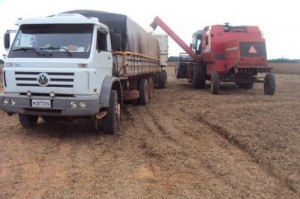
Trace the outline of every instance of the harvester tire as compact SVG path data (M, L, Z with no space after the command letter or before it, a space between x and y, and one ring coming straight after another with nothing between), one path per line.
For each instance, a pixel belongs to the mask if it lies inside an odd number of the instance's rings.
M205 87L206 75L206 69L205 65L201 64L193 64L192 81L192 87L195 88L203 88Z
M159 74L159 88L166 88L167 78L167 74L166 70L162 70Z
M36 126L37 122L39 116L35 115L29 115L23 114L19 114L18 117L19 117L19 121L22 126L26 128L28 128Z
M267 95L273 95L275 94L276 86L276 82L275 77L273 73L268 73L265 75L264 82L264 93Z
M211 75L211 93L215 95L218 95L219 94L220 80L219 73L217 72L213 72Z
M140 97L138 99L139 104L141 105L145 105L149 103L149 89L148 82L146 78L142 78L139 82L139 87Z
M103 133L108 134L115 134L117 127L117 120L119 116L117 115L120 114L120 111L116 109L119 107L117 103L117 91L113 90L112 89L109 104L109 106L107 110L107 114L103 117L102 121Z

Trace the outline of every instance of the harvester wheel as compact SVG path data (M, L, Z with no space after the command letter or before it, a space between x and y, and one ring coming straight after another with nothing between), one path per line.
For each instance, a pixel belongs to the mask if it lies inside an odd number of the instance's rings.
M139 104L141 105L145 105L149 103L149 88L147 79L144 78L139 81L139 87L140 97L138 99Z
M167 79L167 74L166 70L162 70L159 74L159 88L165 88L166 87Z
M103 132L106 134L115 134L117 127L118 118L120 118L120 115L117 115L121 113L121 111L117 109L121 108L120 107L118 104L117 99L117 91L113 90L112 89L109 104L109 106L107 110L107 114L103 117L102 121L103 127Z
M274 95L276 87L276 82L275 77L273 73L269 73L265 75L264 82L264 93L267 95Z
M219 94L220 80L219 73L215 72L214 71L211 75L211 92L212 94L217 95Z
M192 82L192 87L197 88L203 88L205 87L206 75L206 69L205 65L201 64L193 64Z
M36 126L37 122L39 116L33 115L19 114L18 117L19 117L19 121L22 126L26 128L28 128Z

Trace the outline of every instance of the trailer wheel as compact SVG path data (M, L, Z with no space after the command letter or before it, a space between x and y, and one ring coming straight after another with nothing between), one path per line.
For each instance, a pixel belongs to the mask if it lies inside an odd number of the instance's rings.
M33 115L19 114L18 117L19 117L19 121L22 126L26 128L28 128L36 126L37 122L39 116Z
M167 75L166 70L162 70L159 74L159 88L166 88L167 79Z
M217 72L213 72L211 75L211 93L215 95L218 95L219 94L220 80L219 74Z
M115 134L117 128L118 118L120 118L120 107L118 103L117 102L117 91L113 90L112 89L109 104L109 106L107 110L107 114L103 117L102 121L103 127L103 132L106 134Z
M154 95L155 89L154 82L153 81L153 77L149 77L151 78L148 78L149 90L149 99L152 99Z
M192 79L192 87L197 88L203 88L205 87L206 75L206 69L205 65L201 64L193 64Z
M138 99L139 104L141 105L145 105L149 103L149 90L148 83L147 79L144 78L140 80L139 83L139 87L140 97Z
M269 73L265 75L264 82L264 93L267 95L274 95L276 87L276 82L275 77L273 73Z

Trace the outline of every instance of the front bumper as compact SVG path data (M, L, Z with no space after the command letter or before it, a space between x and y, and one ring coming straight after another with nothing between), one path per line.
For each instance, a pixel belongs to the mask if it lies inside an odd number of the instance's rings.
M29 96L6 94L2 93L0 96L0 108L9 114L13 114L18 113L31 115L52 116L88 116L95 115L99 111L100 107L99 96L93 95L93 96L59 97L53 97L35 96L27 97ZM51 108L40 108L32 107L32 99L37 100L50 100L51 104ZM77 106L73 109L70 104L70 103L74 101ZM84 102L86 107L80 107L78 102ZM4 101L8 101L8 103L4 103Z

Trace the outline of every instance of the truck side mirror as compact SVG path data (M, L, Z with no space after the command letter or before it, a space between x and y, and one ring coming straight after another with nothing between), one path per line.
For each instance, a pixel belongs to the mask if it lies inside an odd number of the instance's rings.
M121 45L121 35L119 34L113 34L115 33L111 34L111 38L112 50L119 51L121 51L122 50Z
M8 32L6 32L4 36L4 47L7 51L9 49L10 45L10 33Z

